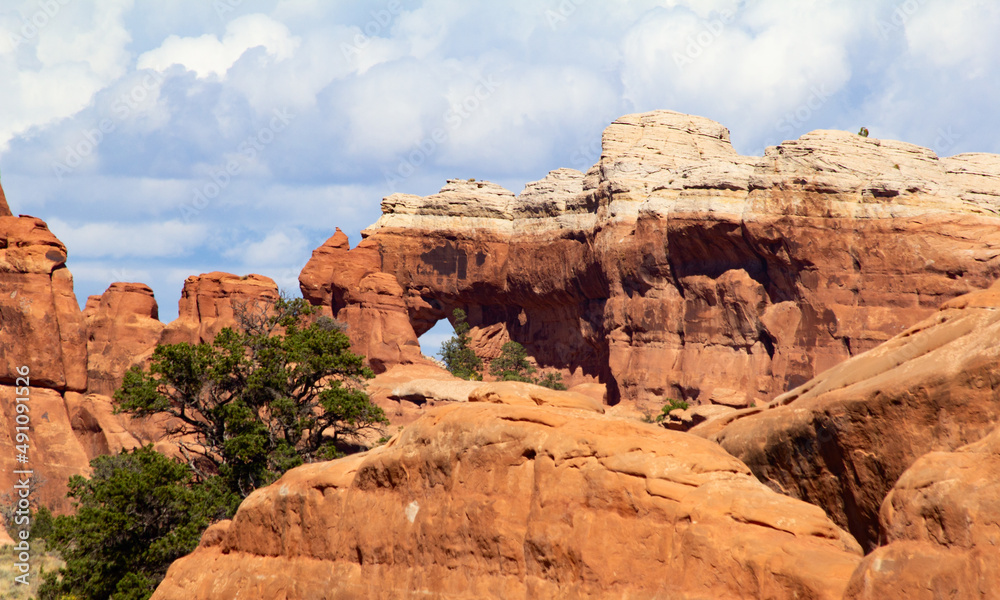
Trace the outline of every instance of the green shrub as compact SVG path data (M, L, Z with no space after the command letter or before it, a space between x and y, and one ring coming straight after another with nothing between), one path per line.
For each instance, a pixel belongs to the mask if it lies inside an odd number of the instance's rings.
M664 404L659 415L654 419L658 423L662 423L667 417L672 410L683 410L689 408L689 404L685 401L681 401L671 398Z
M453 312L455 334L443 343L439 355L446 366L447 370L457 377L468 380L482 381L482 361L470 347L471 339L469 333L471 327L466 321L466 313L461 309L456 308Z
M47 573L39 592L41 600L57 600L68 595L88 600L104 600L112 596L116 599L144 600L150 596L172 562L194 550L204 529L213 521L232 516L239 499L223 487L210 482L196 483L189 467L177 461L168 459L148 446L112 456L100 456L91 461L93 476L89 479L74 475L69 482L69 497L76 499L76 515L55 517L44 536L47 546L61 555L67 564L56 572Z
M361 386L361 380L374 376L361 357L350 352L350 340L334 320L322 317L305 326L313 310L304 299L279 299L275 303L233 304L238 328L224 328L212 343L157 345L148 372L136 366L126 373L122 386L115 394L118 410L139 417L166 415L176 424L169 431L200 480L219 474L233 492L244 498L257 487L271 483L284 472L301 464L338 457L349 443L357 443L361 435L380 431L388 421L382 409L370 401Z

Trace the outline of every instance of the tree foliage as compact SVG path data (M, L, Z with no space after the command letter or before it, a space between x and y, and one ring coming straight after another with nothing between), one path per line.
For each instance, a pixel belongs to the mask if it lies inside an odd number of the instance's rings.
M462 309L456 308L453 312L455 334L442 344L439 354L446 366L447 370L457 377L468 380L482 381L481 369L483 365L481 360L470 347L471 339L469 333L471 327L466 321L467 315Z
M528 360L527 350L519 343L514 341L508 341L501 348L501 355L490 362L490 374L502 381L518 381L530 383L557 390L565 390L566 386L561 381L561 374L557 372L549 372L540 377L533 376L538 371Z
M520 381L530 383L534 383L532 376L537 370L527 359L527 352L520 343L513 341L508 341L501 348L501 355L490 362L490 374L502 381Z
M214 479L195 486L189 466L165 457L148 446L114 456L100 456L91 461L93 473L90 479L74 475L69 482L69 497L75 499L76 515L52 518L40 511L37 535L44 535L48 548L58 551L67 564L56 573L47 573L38 595L43 600L57 600L67 595L85 600L144 600L150 596L172 562L194 550L202 532L211 521L231 516L238 499Z
M213 343L161 345L154 350L149 371L135 367L126 374L121 388L114 394L119 410L136 416L165 415L171 417L168 434L173 437L200 480L217 474L242 498L254 489L272 482L284 472L305 462L338 457L347 444L357 444L363 434L380 430L388 421L381 409L370 401L361 386L361 380L374 376L361 357L350 352L350 341L336 322L326 317L304 325L312 310L305 300L281 298L274 303L234 303L238 329L226 328L217 335Z
M662 406L661 413L654 419L658 423L662 423L673 410L684 410L689 408L689 403L682 400L678 400L671 398Z

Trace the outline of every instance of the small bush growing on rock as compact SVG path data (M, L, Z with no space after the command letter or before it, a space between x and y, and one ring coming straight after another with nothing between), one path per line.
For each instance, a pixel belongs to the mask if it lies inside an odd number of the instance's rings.
M689 408L689 403L670 398L664 405L661 410L661 414L656 417L655 421L658 423L662 423L667 417L672 410L683 410Z
M442 344L439 355L446 366L447 370L457 377L468 380L481 381L482 360L477 356L470 346L471 339L469 333L471 327L466 321L466 313L461 309L456 308L453 312L455 334Z
M501 381L518 381L535 384L557 390L565 390L566 386L561 382L562 376L557 372L549 372L540 377L533 376L538 370L527 360L527 352L519 342L510 341L501 346L501 355L490 363L490 374L496 377Z
M535 384L555 390L565 390L567 389L566 385L562 382L562 374L554 371L546 373L535 381Z

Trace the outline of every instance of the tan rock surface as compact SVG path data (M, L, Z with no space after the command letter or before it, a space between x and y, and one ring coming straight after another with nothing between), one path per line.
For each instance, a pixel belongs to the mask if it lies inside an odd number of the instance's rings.
M663 427L678 431L687 431L695 427L711 421L719 421L734 414L737 409L722 405L700 405L682 409L672 410L663 421Z
M585 174L560 168L516 195L488 182L449 180L439 193L424 198L398 193L383 200L383 214L356 249L347 249L346 240L319 248L299 278L304 295L348 321L380 322L408 344L457 307L466 310L478 348L487 355L508 338L520 342L541 367L561 370L570 385L598 380L608 385L608 403L625 400L648 412L667 396L697 404L723 404L737 408L773 398L846 359L870 349L932 314L942 302L990 284L1000 273L1000 156L969 153L942 159L923 147L836 131L816 131L767 150L762 157L741 156L731 147L727 129L707 119L666 111L623 116L605 130L601 160ZM361 279L377 272L391 275L401 287L396 301L347 298ZM393 350L380 359L386 369L405 353ZM405 303L410 327L399 318Z
M838 524L850 530L864 547L873 549L879 539L878 512L883 500L898 478L918 458L929 452L952 450L985 437L1000 421L1000 370L996 369L1000 358L1000 282L989 289L966 295L943 305L939 312L872 350L844 362L794 390L775 399L767 410L750 409L728 418L729 423L709 423L691 431L709 436L746 464L771 487L824 508Z
M984 439L951 452L932 452L921 457L903 473L883 503L880 515L884 545L867 556L859 566L845 595L846 600L878 600L895 597L917 600L935 600L939 598L996 598L1000 592L1000 428Z
M512 381L504 381L483 384L473 390L468 397L468 402L479 402L517 406L545 406L557 408L587 411L604 414L604 405L587 395L569 391L559 391L528 383Z
M469 381L456 378L452 380L428 379L415 379L401 384L393 388L390 397L395 400L404 400L420 404L426 403L433 405L438 402L467 402L472 391L483 385L480 381Z
M549 408L467 403L435 408L380 449L340 460L303 466L248 497L218 543L214 538L172 565L154 600L251 598L534 598L839 598L861 555L856 543L817 508L771 492L753 478L744 466L713 444L697 437L590 413Z

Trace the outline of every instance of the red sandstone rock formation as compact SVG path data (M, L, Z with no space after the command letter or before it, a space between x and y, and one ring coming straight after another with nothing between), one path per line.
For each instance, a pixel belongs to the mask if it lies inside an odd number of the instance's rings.
M347 333L352 343L352 351L365 356L376 373L381 373L395 365L418 364L431 365L422 355L417 337L432 327L437 317L425 317L420 313L428 308L416 294L406 295L394 276L378 271L379 260L374 246L362 244L349 253L348 237L338 228L334 236L313 252L312 258L302 271L302 294L314 304L327 309L327 314L347 324Z
M89 458L74 434L64 395L84 391L87 385L86 346L82 316L72 289L72 277L65 266L66 250L41 220L29 216L11 217L5 197L0 193L0 291L0 406L5 407L0 416L0 488L11 491L16 478L12 470L28 468L34 470L35 497L58 510L68 509L66 481L70 475L87 472ZM27 465L18 461L14 406L18 397L28 397L30 423ZM28 377L18 380L22 367L29 369Z
M350 324L364 311L366 322L393 320L393 337L411 342L458 306L466 310L477 341L487 331L493 340L515 339L523 344L542 367L561 368L569 384L598 379L608 384L610 403L625 399L657 405L665 397L739 407L769 399L905 330L952 297L989 285L1000 273L1000 157L970 153L941 159L925 148L834 131L816 131L750 158L735 153L725 128L707 119L663 111L623 117L605 130L601 160L585 174L562 168L516 195L492 183L450 180L440 193L425 198L397 193L383 200L383 215L353 250L339 234L318 250L299 276L303 294L314 303L328 305ZM393 275L401 289L395 301L364 304L349 295L373 272ZM380 357L383 368L405 359L399 352ZM400 322L401 301L407 308L409 327ZM497 345L483 340L484 351Z
M304 599L327 597L375 598L442 597L461 599L508 598L793 598L838 599L861 556L856 543L817 508L772 492L755 480L746 468L714 444L690 435L583 411L545 407L468 403L435 408L387 444L365 454L299 467L246 499L232 522L209 529L195 553L174 563L153 600L220 600L237 597Z
M91 296L84 312L88 339L88 390L92 393L111 396L120 384L125 373L131 366L143 364L149 357L163 333L164 325L158 320L158 306L151 289L143 283L113 283L102 296Z
M32 384L61 391L84 391L87 385L86 366L86 343L81 312L73 291L71 273L65 268L66 248L48 229L44 222L33 217L1 216L0 221L0 329L0 383L13 384L16 378L15 369L24 365L30 367Z
M691 430L717 440L729 452L747 464L759 478L773 488L824 508L839 525L849 530L867 550L874 548L879 540L878 509L900 475L920 457L931 451L948 451L983 438L1000 423L1000 370L998 366L997 341L1000 337L1000 281L991 288L960 297L943 305L939 312L874 349L849 360L777 399L766 409L749 409Z
M277 285L271 278L255 274L241 276L220 272L214 272L190 277L185 281L180 301L178 318L166 326L159 343L170 344L186 342L195 344L205 342L210 343L223 328L235 326L233 302L255 303L260 301L272 302L279 297Z
M0 416L0 488L9 489L14 482L12 471L25 465L17 462L14 417L15 397L30 397L29 467L35 471L35 499L61 513L69 509L66 483L71 475L89 473L89 462L93 457L161 439L163 426L154 420L135 420L113 413L112 395L128 367L145 362L158 342L210 340L221 327L233 324L231 299L276 299L278 291L272 280L254 275L243 278L218 272L188 279L180 307L180 318L165 329L158 319L157 305L150 289L142 284L114 283L103 295L89 298L86 313L81 313L72 286L72 277L65 265L67 250L41 220L28 216L12 217L0 187L0 404L5 408ZM19 367L30 369L28 387L17 381Z
M0 217L7 216L12 216L12 214L7 203L6 197L1 184L0 184Z
M880 516L884 546L869 554L858 567L845 594L845 600L881 600L887 598L906 598L910 600L936 600L940 598L996 598L1000 589L1000 428L982 440L951 452L933 452L923 456L905 471L883 503Z

